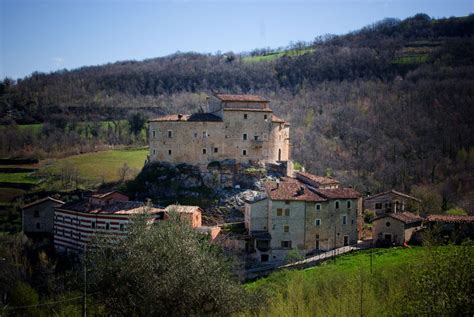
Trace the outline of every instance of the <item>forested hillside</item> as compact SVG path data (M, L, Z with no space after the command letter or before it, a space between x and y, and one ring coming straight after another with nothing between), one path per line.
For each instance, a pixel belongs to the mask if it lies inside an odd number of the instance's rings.
M140 62L129 61L46 74L36 73L17 81L6 79L0 84L0 116L2 124L52 122L53 129L61 129L57 122L66 119L74 122L124 119L132 112L137 111L150 116L162 113L198 111L205 102L205 95L214 91L258 94L270 98L273 110L292 123L293 158L312 172L333 175L365 192L373 192L393 187L423 196L435 195L428 200L434 202L431 211L436 212L458 205L472 210L474 155L474 16L434 20L422 13L405 20L387 19L346 35L317 37L312 43L305 43L291 47L289 53L279 52L274 58L250 59L245 54L229 53L208 55L193 53L181 53ZM9 133L0 135L0 155L7 156L26 147L35 147L35 139L19 132ZM255 50L251 55L268 54L268 50Z

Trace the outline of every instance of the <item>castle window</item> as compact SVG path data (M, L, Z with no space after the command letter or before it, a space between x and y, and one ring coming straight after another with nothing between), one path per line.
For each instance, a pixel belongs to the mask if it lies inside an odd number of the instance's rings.
M268 117L265 113L264 118L265 122L266 121Z
M168 155L171 155L172 154L172 150L168 150Z
M168 130L168 138L172 138L172 130Z
M315 207L316 211L320 211L321 209L321 204L316 204Z
M284 232L287 233L289 232L289 225L284 225Z
M203 148L205 149L202 149L202 153L204 156L207 152L207 149Z
M345 214L342 218L342 223L343 225L347 224L347 217Z
M156 131L154 130L152 130L152 138L155 138L156 136Z
M198 134L196 133L194 133L194 138L197 138L198 136Z
M322 225L321 224L321 219L316 219L315 221L315 225L318 226Z
M207 138L208 134L207 135L207 131L203 131L203 138Z
M255 139L257 141L259 138L259 136L255 135L254 137L254 141Z
M248 115L246 114L244 114L244 119L247 119L248 117Z
M247 135L245 132L243 135L243 140L247 140Z
M153 149L153 155L157 154L156 153L156 149Z
M218 148L214 148L214 153L218 153Z
M247 156L247 150L242 150L242 154L243 156Z

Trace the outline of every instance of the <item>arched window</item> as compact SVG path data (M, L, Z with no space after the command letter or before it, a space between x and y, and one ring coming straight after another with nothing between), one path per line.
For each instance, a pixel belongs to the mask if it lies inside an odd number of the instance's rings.
M347 209L351 209L351 202L349 199L347 202Z
M339 201L336 201L335 204L335 209L339 209Z

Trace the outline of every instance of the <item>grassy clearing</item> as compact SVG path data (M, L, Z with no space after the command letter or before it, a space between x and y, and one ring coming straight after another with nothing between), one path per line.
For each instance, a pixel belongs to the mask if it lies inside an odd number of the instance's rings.
M457 315L461 312L466 312L473 308L469 290L472 286L474 267L474 246L470 246L449 246L429 248L423 247L408 249L397 248L389 249L376 249L373 255L372 273L370 269L370 251L362 251L336 258L336 263L329 261L317 267L299 271L283 271L272 274L268 277L245 285L258 299L259 311L249 312L243 315L262 316L388 316L413 315L442 315Z
M273 53L265 55L255 56L247 56L242 59L245 62L266 62L271 61L284 56L295 56L302 55L313 52L315 50L312 48L305 48L307 49L299 50L291 50L280 52Z
M116 181L119 179L118 170L125 162L136 174L143 167L145 159L148 154L148 149L144 148L139 149L121 150L111 150L93 153L84 154L72 156L62 159L42 162L43 166L40 170L40 172L49 172L55 174L60 174L62 168L66 165L71 165L78 169L80 177L86 181L98 183L103 181L108 182Z
M32 184L36 184L40 181L38 179L32 176L32 173L26 172L27 173L23 172L19 173L0 173L0 182L7 183L19 183Z

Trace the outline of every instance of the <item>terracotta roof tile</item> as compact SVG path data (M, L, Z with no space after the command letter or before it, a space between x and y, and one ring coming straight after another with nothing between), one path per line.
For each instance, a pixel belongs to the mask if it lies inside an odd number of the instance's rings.
M256 95L249 95L245 94L245 95L225 94L215 94L216 97L222 101L227 102L269 102L268 100Z
M330 177L320 176L305 172L297 172L296 175L298 179L304 182L308 180L315 183L323 185L332 185L339 184L339 182L335 179Z
M398 220L406 224L414 223L416 222L420 222L424 220L425 219L421 217L410 212L402 212L398 213L388 213L384 215L376 217L372 220L372 221L388 217Z
M322 189L318 188L314 190L319 194L319 195L328 199L356 199L362 196L361 195L361 194L357 191L351 188L344 188L326 189Z
M325 199L320 196L306 187L294 182L282 182L278 183L274 182L266 182L265 185L266 193L270 199L275 200L286 200L307 201L316 202L325 201Z
M474 223L474 216L454 215L430 215L426 218L428 222L434 222L453 223Z

